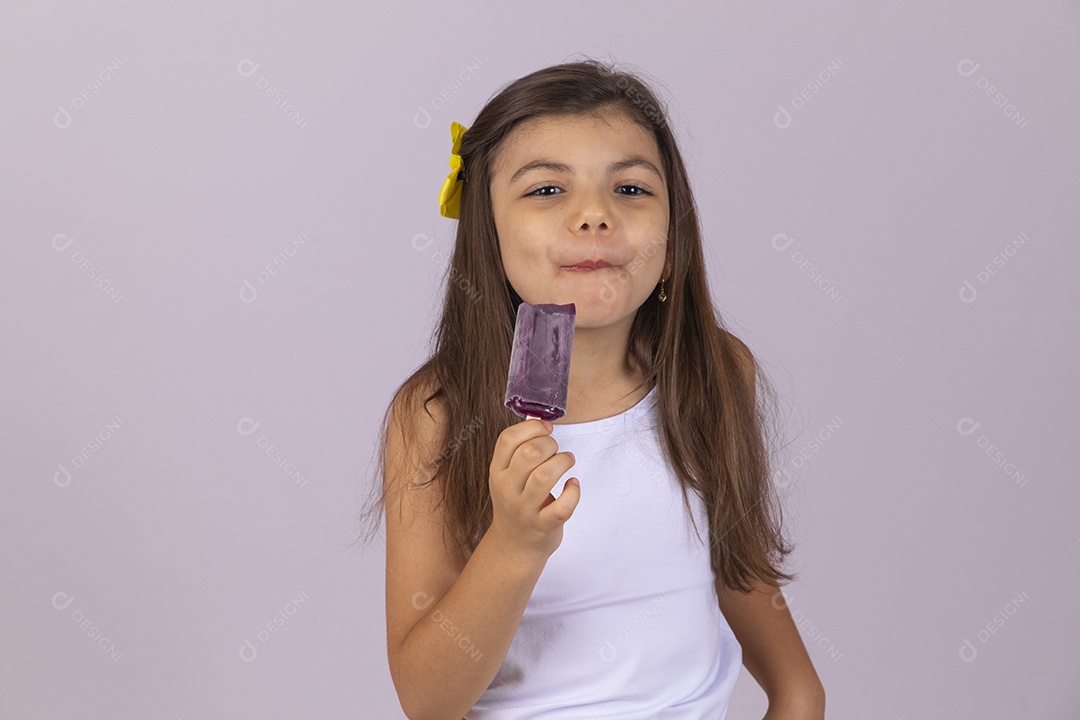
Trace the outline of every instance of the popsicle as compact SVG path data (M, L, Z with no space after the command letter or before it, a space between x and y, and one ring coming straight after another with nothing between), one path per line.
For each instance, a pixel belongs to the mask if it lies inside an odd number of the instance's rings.
M526 419L557 420L565 415L571 357L576 317L575 304L530 304L523 301L518 307L504 405Z

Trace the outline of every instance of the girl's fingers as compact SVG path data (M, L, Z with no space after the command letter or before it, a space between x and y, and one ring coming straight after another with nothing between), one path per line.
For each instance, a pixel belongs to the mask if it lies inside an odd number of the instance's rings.
M548 498L553 498L551 491L558 482L575 463L576 460L571 452L562 452L554 455L538 467L527 480L523 489L522 500L525 506L538 511L544 508Z
M491 465L489 469L492 474L504 471L509 467L518 448L524 443L534 438L550 434L543 422L537 419L524 421L508 427L501 432L495 444Z
M579 483L575 482L576 478L572 478L567 480L558 498L549 503L541 510L540 515L542 521L549 522L560 525L570 518L575 510L580 500L580 488Z
M520 445L515 451L507 469L503 471L503 476L510 478L509 485L515 494L520 495L528 485L530 476L540 467L558 453L558 443L548 435L542 435L530 439Z

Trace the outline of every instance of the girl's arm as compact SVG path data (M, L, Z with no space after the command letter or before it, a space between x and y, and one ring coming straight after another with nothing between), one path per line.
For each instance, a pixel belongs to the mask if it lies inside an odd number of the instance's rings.
M825 704L824 689L805 648L783 596L777 586L765 583L754 583L750 594L730 589L717 580L716 590L721 610L743 648L743 664L767 694L769 706L764 720L823 720ZM747 346L735 336L728 334L735 348L739 369L756 405L756 363Z
M718 581L717 593L721 610L743 649L743 663L768 696L769 706L764 720L823 720L825 704L824 688L814 668L785 601L778 587L758 582L751 593L744 593L725 587Z

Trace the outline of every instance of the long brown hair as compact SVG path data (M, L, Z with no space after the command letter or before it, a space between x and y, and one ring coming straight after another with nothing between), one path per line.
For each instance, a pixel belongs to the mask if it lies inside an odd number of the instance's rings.
M588 115L618 109L651 133L658 145L668 186L670 214L668 256L671 272L665 281L666 301L661 305L655 291L638 310L631 331L629 351L635 365L645 372L644 385L657 388L658 423L664 451L681 484L685 503L689 489L699 494L708 512L712 570L729 587L748 592L757 581L775 584L796 579L778 568L792 549L781 535L781 506L772 490L767 418L754 387L772 394L768 381L746 346L726 329L712 303L703 260L698 215L684 164L663 106L645 82L632 73L590 59L543 68L508 84L485 105L460 141L464 177L454 251L450 259L442 313L430 357L398 387L381 423L374 501L364 515L375 514L369 540L386 508L386 434L394 405L414 412L438 399L446 422L437 441L440 452L412 481L419 486L437 481L449 552L464 564L492 522L488 472L498 434L520 419L503 405L517 305L522 301L508 281L501 261L490 192L492 165L504 139L520 122L544 116ZM408 423L401 423L408 443Z

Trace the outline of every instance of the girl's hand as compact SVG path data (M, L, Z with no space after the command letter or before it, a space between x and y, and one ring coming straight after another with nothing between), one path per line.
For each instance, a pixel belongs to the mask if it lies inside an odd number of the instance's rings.
M489 485L493 507L493 519L489 532L500 538L500 546L518 551L527 557L546 561L561 543L564 523L573 513L580 499L580 489L576 482L567 481L558 499L549 492L575 461L571 452L558 453L558 444L550 435L549 425L539 420L528 420L508 427L501 432L495 446L489 473Z

